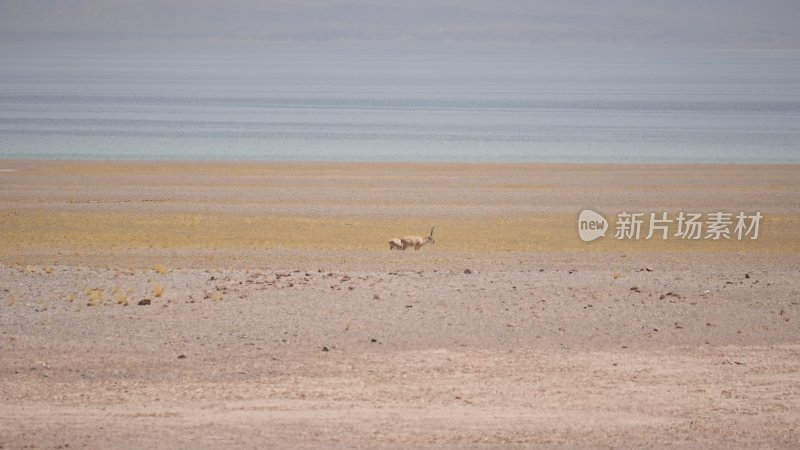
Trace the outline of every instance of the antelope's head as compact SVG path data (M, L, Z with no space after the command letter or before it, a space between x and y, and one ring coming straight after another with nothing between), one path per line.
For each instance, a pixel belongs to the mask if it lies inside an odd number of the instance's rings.
M426 243L436 244L435 243L435 241L433 237L433 233L435 228L435 226L433 226L430 233L428 237L426 237Z

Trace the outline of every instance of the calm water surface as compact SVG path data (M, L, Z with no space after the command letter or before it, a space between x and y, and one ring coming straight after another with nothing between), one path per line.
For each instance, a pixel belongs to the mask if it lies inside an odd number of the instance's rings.
M18 57L0 56L0 158L93 159L179 159L263 160L575 162L800 163L800 61L792 58L738 57L633 60L573 59L430 57L379 58L283 57Z

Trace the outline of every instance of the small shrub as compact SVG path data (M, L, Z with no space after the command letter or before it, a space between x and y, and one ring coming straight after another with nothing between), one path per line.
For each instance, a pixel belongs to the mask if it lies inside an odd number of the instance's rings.
M104 290L99 288L87 288L87 295L88 299L87 306L93 306L98 305L103 303L104 299Z
M162 296L165 289L164 285L158 284L153 287L153 293L155 297L160 297Z
M116 303L120 305L127 306L129 301L129 297L126 293L118 292L116 295Z

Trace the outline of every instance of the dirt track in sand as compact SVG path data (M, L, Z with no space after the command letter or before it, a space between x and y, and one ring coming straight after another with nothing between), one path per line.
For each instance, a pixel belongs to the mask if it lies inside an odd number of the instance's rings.
M103 448L326 447L495 447L506 444L549 447L765 447L792 448L798 440L798 346L788 347L746 347L638 352L524 352L504 353L444 349L398 352L332 352L250 359L226 357L216 360L193 355L184 360L154 360L138 355L93 355L104 363L87 359L85 354L37 355L34 368L13 364L23 375L3 375L17 385L13 392L22 398L7 399L0 415L5 427L2 436L5 448L58 446Z

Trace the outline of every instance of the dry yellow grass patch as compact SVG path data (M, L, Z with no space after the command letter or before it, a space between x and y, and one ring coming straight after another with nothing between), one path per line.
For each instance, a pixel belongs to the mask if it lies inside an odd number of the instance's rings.
M116 304L123 305L128 305L130 297L132 290L129 288L127 292L123 292L121 288L115 286L111 291L111 295L115 299Z
M100 288L87 288L86 293L88 299L87 306L94 306L102 304L104 302L105 294L104 289Z
M153 288L153 295L156 297L161 297L163 294L165 290L165 286L160 284L156 284Z
M411 234L426 235L432 225L436 225L436 250L494 251L635 251L639 250L766 251L800 252L800 240L796 239L794 230L800 228L800 217L792 215L766 215L761 225L761 237L757 240L689 241L676 238L644 240L645 229L641 241L614 240L614 230L609 230L606 237L591 243L584 243L578 239L576 216L563 214L523 214L512 216L445 217L273 216L234 214L111 213L92 211L68 213L32 209L6 225L6 230L0 237L1 258L13 256L13 249L58 248L67 253L77 253L100 250L110 252L121 249L248 249L377 250L387 248L388 238ZM157 274L170 273L165 266L158 264L152 267ZM25 266L25 273L35 273L35 266Z
M51 263L55 254L73 264L97 265L100 261L129 265L134 257L138 268L151 268L156 276L170 273L168 266L185 264L180 255L205 255L208 264L219 264L219 254L229 255L234 262L240 253L270 250L288 253L319 252L336 264L336 251L361 252L362 256L388 251L388 239L411 234L424 235L436 224L436 245L419 250L427 257L445 259L458 252L475 252L494 259L507 252L623 252L670 251L800 253L796 230L800 228L800 214L794 201L800 193L798 166L642 166L486 164L401 164L138 162L30 162L31 170L5 175L0 182L23 186L0 204L0 262ZM758 208L764 216L758 241L661 240L617 241L611 228L605 238L588 244L578 240L577 213L597 200L603 203L594 208L608 217L626 207L646 212L687 208L708 214L717 210L754 212ZM32 265L20 270L32 275L39 269ZM40 201L43 189L50 189L44 203Z

